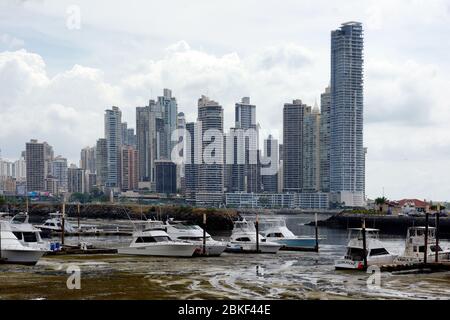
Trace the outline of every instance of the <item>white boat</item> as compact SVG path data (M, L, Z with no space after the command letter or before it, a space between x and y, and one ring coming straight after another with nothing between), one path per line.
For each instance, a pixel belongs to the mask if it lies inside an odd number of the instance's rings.
M419 263L424 261L425 245L425 238L426 226L420 226L418 227L412 227L408 228L406 241L405 242L405 249L403 254L395 259L395 262L400 264L411 263ZM433 227L428 227L427 252L427 260L430 262L435 260L436 252L437 250L438 254L439 261L446 260L450 260L450 250L443 250L440 245L436 250L436 229Z
M40 229L45 233L61 233L62 231L62 216L63 215L58 212L54 213L51 213L50 216L54 216L53 217L46 220L43 224L35 225L35 227ZM77 229L66 219L64 219L64 230L65 234L76 233Z
M367 266L378 265L392 264L397 256L390 253L379 239L379 230L377 229L365 228L366 238L366 252L364 252L363 245L363 235L362 228L353 228L349 230L349 238L346 255L341 259L335 261L335 269L339 270L344 269L364 269L364 256L367 256Z
M167 229L167 233L172 240L185 241L192 243L197 245L197 249L196 254L203 255L203 229L199 226L182 222L167 220L164 225ZM220 241L214 240L206 231L205 236L206 243L205 250L205 255L210 256L220 256L224 251L226 249L227 243Z
M244 253L248 252L252 253L257 251L259 246L259 253L277 253L281 247L281 244L274 242L267 241L263 235L259 234L259 243L257 247L256 231L254 223L244 219L244 220L234 222L234 226L230 240L226 250L227 252Z
M315 236L311 237L305 236L297 236L291 231L287 228L285 219L281 218L268 218L259 220L259 225L261 230L261 234L267 239L273 242L281 244L283 249L293 249L293 250L301 248L315 248L316 244L316 240Z
M18 214L10 220L0 220L0 263L16 264L35 265L44 254L50 251L49 247L50 247L49 243L43 241L40 235L40 230L32 226L28 221L28 214Z
M135 222L135 230L133 233L133 239L129 247L117 249L119 254L131 255L154 256L183 257L192 257L198 249L198 245L183 241L173 241L166 232L166 229L162 222L158 221L145 221L141 222Z

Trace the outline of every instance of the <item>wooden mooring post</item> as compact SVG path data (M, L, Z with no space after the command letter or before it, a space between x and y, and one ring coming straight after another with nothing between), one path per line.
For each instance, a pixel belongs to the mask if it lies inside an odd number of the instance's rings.
M435 224L435 241L436 239L435 248L435 262L438 263L439 261L439 237L440 211L440 204L438 204L437 207L436 217Z
M425 214L425 227L424 244L424 265L428 264L427 263L428 249L428 240L429 222L429 211L427 210Z
M318 225L318 217L316 212L315 214L315 251L318 252L319 252L319 242Z
M206 256L206 213L204 213L203 216L203 256Z
M367 257L368 253L367 251L366 234L365 219L363 219L362 224L362 232L363 250L363 260L364 266L363 264L364 270L367 270L368 266Z
M259 227L258 214L256 214L255 228L256 232L256 252L258 253L260 252L259 247Z

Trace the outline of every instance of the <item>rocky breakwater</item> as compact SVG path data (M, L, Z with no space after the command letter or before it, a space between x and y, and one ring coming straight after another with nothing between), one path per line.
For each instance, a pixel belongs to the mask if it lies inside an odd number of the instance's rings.
M178 206L163 206L159 207L150 205L122 204L80 204L80 218L113 220L124 219L141 219L145 217L148 219L166 219L171 218L201 225L203 222L203 214L207 215L207 231L214 231L231 230L233 227L233 220L238 219L238 214L235 210L225 209L219 209L197 208ZM59 204L36 203L29 206L30 221L36 223L41 222L47 218L50 213L61 212L63 207ZM66 213L68 217L78 217L78 211L77 204L66 204ZM8 205L8 208L0 208L0 211L8 211L14 213L22 212L26 210L23 205Z
M338 228L342 229L353 228L357 228L361 227L363 218L365 220L367 228L373 228L380 229L380 232L388 234L396 234L405 236L408 228L414 226L425 226L425 217L417 217L390 215L364 214L344 212L334 215L327 219L318 222L319 227ZM441 237L450 238L450 217L440 217L440 231ZM429 226L435 226L435 216L429 216ZM309 225L313 225L315 223L310 221Z

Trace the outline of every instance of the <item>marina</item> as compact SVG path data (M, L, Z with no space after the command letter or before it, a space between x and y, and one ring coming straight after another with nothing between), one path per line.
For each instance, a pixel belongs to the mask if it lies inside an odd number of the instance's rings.
M367 290L367 281L370 274L360 271L335 271L334 262L345 255L348 242L347 230L320 228L320 252L280 251L276 254L251 252L246 254L224 253L213 258L205 257L183 258L156 256L141 256L116 253L118 248L129 247L132 236L66 236L65 254L56 252L43 256L34 267L18 265L0 265L1 299L19 298L24 299L116 299L214 299L218 298L249 299L374 299L384 298L405 299L450 299L450 274L448 264L429 262L426 266L422 263L396 264L384 264L380 266L381 288ZM283 216L289 229L297 236L314 234L314 227L306 225L313 219L312 215ZM397 256L405 252L405 238L379 233L380 239L388 251ZM66 286L67 268L74 265L80 266L82 290L68 290ZM212 238L220 242L229 242L232 231L211 233ZM79 243L89 244L93 248L83 251ZM441 239L442 248L450 246L449 240ZM60 237L52 237L49 241L58 241ZM22 290L23 286L27 287L26 293ZM328 218L320 215L319 220ZM84 223L94 223L90 219Z

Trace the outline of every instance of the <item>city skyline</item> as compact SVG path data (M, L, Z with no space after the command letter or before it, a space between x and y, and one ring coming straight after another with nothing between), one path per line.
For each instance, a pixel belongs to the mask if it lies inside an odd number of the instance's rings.
M281 117L283 104L298 98L312 106L329 83L329 64L328 60L329 32L345 21L356 19L366 25L365 31L366 43L369 47L365 56L368 60L365 91L367 98L365 105L366 121L364 145L368 147L367 162L367 195L372 198L381 195L384 187L385 193L389 198L414 197L448 200L449 188L445 183L449 178L444 168L449 156L447 148L450 144L443 121L436 118L448 119L445 103L439 107L436 92L442 85L444 69L438 70L425 59L418 57L408 62L413 57L404 51L394 54L383 60L377 60L377 52L372 48L382 43L379 38L385 33L383 19L377 22L352 16L343 18L338 15L339 21L331 19L324 23L325 32L314 31L314 41L303 36L293 37L286 35L286 46L281 45L260 55L259 68L270 71L271 75L264 78L258 89L241 81L254 82L254 78L248 76L250 70L261 76L257 68L250 69L244 61L251 50L247 48L232 55L234 47L225 47L220 50L208 48L212 38L206 38L202 44L199 40L169 41L178 45L161 47L168 48L161 59L161 53L154 53L154 64L159 65L160 72L166 71L170 62L185 61L192 63L192 59L211 60L209 64L222 66L214 72L223 71L231 82L230 93L225 93L222 78L212 77L209 84L202 79L201 83L202 89L196 88L200 75L193 79L194 88L189 90L171 77L164 83L139 81L145 75L131 71L127 81L134 79L139 84L135 96L126 98L121 94L114 97L115 90L122 87L120 83L109 79L110 72L99 64L89 62L81 54L81 59L69 58L57 68L56 60L46 55L43 49L32 44L33 32L24 41L25 52L13 51L20 48L20 41L14 44L10 37L22 38L20 32L15 33L11 24L8 28L6 19L2 24L14 49L2 47L0 72L8 76L3 66L9 61L16 61L18 66L12 75L20 75L37 82L43 87L55 87L58 81L52 81L57 76L62 89L79 81L94 85L111 86L112 91L97 91L88 90L83 102L77 97L62 97L63 93L46 101L36 103L52 122L34 124L20 112L23 102L17 102L17 97L6 92L1 102L0 115L6 123L11 118L7 112L25 117L15 129L6 124L0 132L0 147L5 158L18 159L25 143L32 138L47 142L55 148L55 152L78 164L79 151L86 146L94 146L102 130L101 120L105 109L117 104L124 113L123 120L134 124L133 109L158 95L163 88L171 88L178 100L179 110L185 113L187 122L195 121L196 100L202 93L217 101L224 107L225 128L229 128L233 119L234 105L241 97L250 96L257 109L257 122L261 123L262 131L259 138L264 139L270 133L282 143ZM73 38L73 32L82 33L85 28L92 27L92 17L87 17L79 31L64 31ZM281 79L288 89L280 91L269 83L270 79L279 80L282 73ZM310 76L311 84L306 84L291 72L284 70L290 68L302 76ZM426 17L433 16L439 10L434 5L424 11ZM63 128L54 127L54 118L68 124ZM189 82L189 69L181 68L180 73L186 77L185 82ZM428 90L429 83L420 85L422 78L428 78L434 86ZM28 4L20 11L33 12L33 5ZM254 54L267 47L267 43L253 49ZM325 49L314 51L317 47L312 42L320 42ZM246 72L229 73L233 66ZM57 15L57 10L50 4L50 14ZM80 67L71 68L77 62L92 68ZM132 91L127 83L123 85L129 96ZM41 119L38 111L29 110L37 119ZM385 50L392 40L384 38ZM412 70L412 80L407 80L408 70ZM91 126L80 135L80 129ZM79 4L83 14L83 8L88 4ZM395 67L399 60L405 60L399 66ZM2 37L3 44L7 42L7 37ZM274 119L275 125L271 125L269 119ZM389 54L396 50L388 47ZM61 18L63 23L65 13L64 9ZM263 88L269 93L260 94ZM150 68L149 75L156 75ZM24 65L32 69L20 69ZM413 5L412 11L419 10ZM374 70L375 65L382 69ZM52 127L42 128L45 124ZM241 75L243 79L235 81ZM79 115L84 112L85 118ZM432 113L439 110L440 114Z

